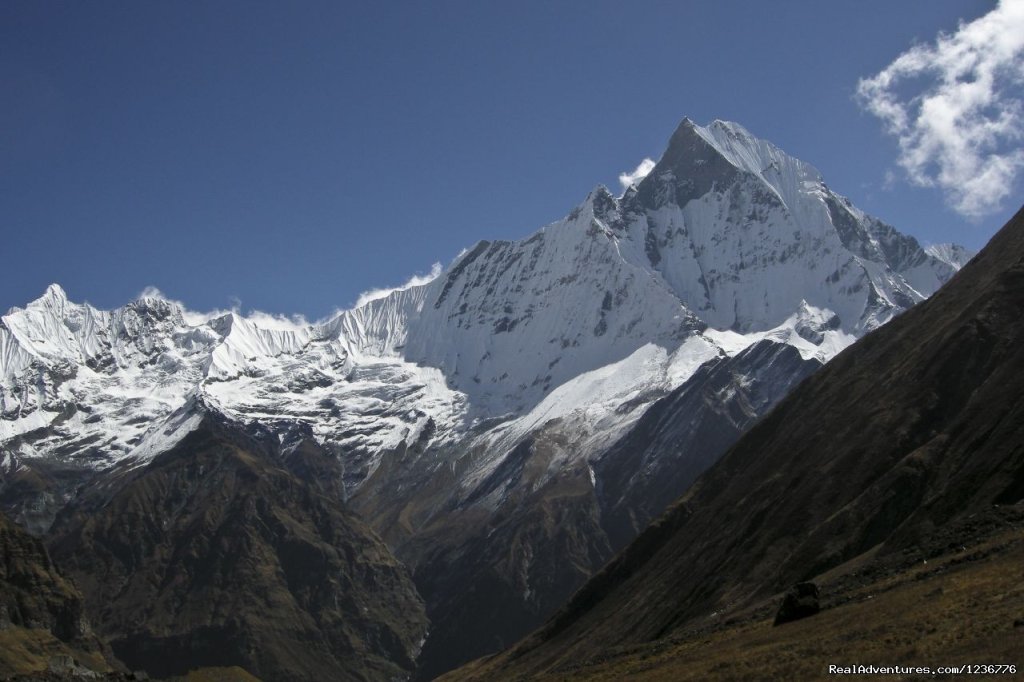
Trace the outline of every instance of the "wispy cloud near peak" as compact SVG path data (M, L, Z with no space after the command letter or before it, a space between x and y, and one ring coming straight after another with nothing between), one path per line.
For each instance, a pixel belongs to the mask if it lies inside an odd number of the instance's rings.
M442 266L439 262L435 262L432 266L430 272L425 275L414 275L405 283L397 287L372 289L364 292L360 294L353 308L358 308L374 300L383 298L396 291L402 291L410 288L427 284L440 276L443 270Z
M655 166L656 162L649 158L644 158L636 168L632 172L620 174L618 179L622 186L623 190L627 189L632 185L639 182L648 175Z

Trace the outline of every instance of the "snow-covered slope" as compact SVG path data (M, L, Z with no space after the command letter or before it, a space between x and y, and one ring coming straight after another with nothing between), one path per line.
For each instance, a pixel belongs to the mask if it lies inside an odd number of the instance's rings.
M347 344L332 326L267 328L234 312L193 323L177 303L146 297L110 313L70 302L59 286L53 284L41 298L4 316L0 325L3 372L0 387L0 444L15 458L49 457L86 462L101 468L125 458L146 459L170 447L188 431L188 409L198 401L233 416L280 425L283 433L295 422L309 423L319 437L342 449L353 444L370 451L383 451L420 434L432 413L447 426L455 423L462 404L435 368L413 366L394 356L383 362L360 353L358 364L351 362Z
M927 254L958 269L962 267L976 255L976 253L960 245L949 243L944 243L940 244L933 244L924 248Z

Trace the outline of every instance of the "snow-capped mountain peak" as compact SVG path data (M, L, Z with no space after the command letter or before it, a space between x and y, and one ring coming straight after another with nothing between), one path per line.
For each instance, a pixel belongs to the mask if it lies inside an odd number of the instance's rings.
M158 296L147 296L110 312L71 302L56 284L24 309L12 309L0 322L0 443L22 456L57 454L108 463L135 451L173 413L177 424L190 423L179 411L193 395L236 419L272 424L305 423L320 440L350 458L353 486L374 470L388 448L461 439L477 424L549 413L553 393L587 403L586 376L614 382L601 368L634 374L620 379L648 401L686 379L685 372L668 360L700 338L701 357L733 356L755 340L769 338L798 347L804 357L823 359L931 293L959 267L952 249L927 253L912 239L860 211L825 185L817 170L735 124L717 120L704 128L685 118L649 175L617 197L600 185L565 217L518 241L480 241L441 272L375 296L321 324L269 324L237 311L200 316ZM597 420L613 431L634 417ZM557 414L575 412L562 404Z
M803 299L839 315L843 329L857 335L880 324L933 291L957 269L925 252L915 240L854 208L848 200L829 189L814 166L789 156L772 144L756 138L738 124L717 121L705 128L685 119L673 135L665 153L633 193L625 194L622 203L623 220L632 225L637 239L642 239L651 264L686 304L712 326L753 331L773 327L788 317ZM763 292L761 299L747 295L752 291Z
M29 303L27 307L33 308L61 306L66 305L68 301L66 291L57 283L51 283L39 298Z

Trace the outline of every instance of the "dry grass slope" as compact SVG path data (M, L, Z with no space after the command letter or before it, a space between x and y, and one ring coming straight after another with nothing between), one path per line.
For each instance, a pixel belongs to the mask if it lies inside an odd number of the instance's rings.
M810 680L827 678L828 665L924 666L933 667L969 664L1016 664L1018 675L992 676L992 680L1024 678L1024 584L1020 575L1024 560L1024 529L1014 528L970 546L868 584L857 585L843 595L832 595L833 600L846 601L810 618L773 628L771 600L727 625L712 623L649 644L612 650L596 659L563 666L539 675L515 675L501 679L520 680L677 682L683 680ZM509 662L505 653L492 659L485 659L443 678L447 681L496 679L493 672ZM948 679L952 677L909 676L885 679Z
M48 630L36 628L11 627L0 631L0 679L7 679L16 675L22 675L48 670L50 659L59 656L70 656L92 670L103 672L112 670L99 651L87 652L74 648L58 639Z

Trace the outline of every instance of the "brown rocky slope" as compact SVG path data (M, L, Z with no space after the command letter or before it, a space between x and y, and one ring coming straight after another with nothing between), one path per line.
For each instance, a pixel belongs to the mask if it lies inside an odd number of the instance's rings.
M86 668L97 671L111 670L109 656L93 633L86 618L82 596L68 580L58 572L43 543L0 514L0 678L15 675L47 670L52 659L78 660Z
M97 630L126 664L155 676L177 675L202 666L238 666L265 680L390 679L407 677L426 632L425 610L406 570L371 531L341 503L337 462L301 433L284 446L274 437L207 414L200 426L170 450L144 466L111 474L58 516L50 535L54 557L80 585Z

